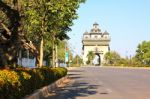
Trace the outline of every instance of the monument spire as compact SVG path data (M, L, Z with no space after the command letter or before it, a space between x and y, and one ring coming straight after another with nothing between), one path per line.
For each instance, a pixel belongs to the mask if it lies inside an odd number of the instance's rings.
M91 29L91 33L101 33L101 28L100 30L99 25L96 21L93 25L93 28Z

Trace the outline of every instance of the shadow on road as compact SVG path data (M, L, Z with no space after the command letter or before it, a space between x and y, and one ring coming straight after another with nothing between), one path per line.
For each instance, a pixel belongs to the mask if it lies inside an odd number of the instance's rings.
M60 88L56 90L54 95L50 96L47 98L45 99L76 99L76 97L83 97L95 94L98 92L94 90L97 89L98 85L90 85L87 83L80 83L76 82L72 85L68 86L64 88Z
M55 90L54 94L46 98L47 99L76 99L78 97L85 97L96 94L97 93L96 89L100 86L95 84L96 85L94 85L83 81L84 76L81 76L83 75L78 73L81 72L85 72L80 70L78 71L79 70L74 71L74 70L70 72L69 78L71 79L71 83L70 83L66 86L65 87L61 87Z

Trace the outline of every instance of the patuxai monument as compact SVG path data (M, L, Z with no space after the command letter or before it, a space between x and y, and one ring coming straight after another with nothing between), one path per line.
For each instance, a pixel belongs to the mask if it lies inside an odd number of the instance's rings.
M103 64L104 62L105 64L104 56L106 52L110 51L110 47L109 44L111 39L108 32L107 31L103 32L101 30L99 27L99 24L98 23L94 23L93 26L93 28L89 31L91 32L87 32L87 30L83 35L82 43L83 45L82 49L83 51L83 61L84 65L87 65L88 58L87 57L88 53L91 52L93 53L95 58L94 58L92 63L93 65L97 65L99 66Z

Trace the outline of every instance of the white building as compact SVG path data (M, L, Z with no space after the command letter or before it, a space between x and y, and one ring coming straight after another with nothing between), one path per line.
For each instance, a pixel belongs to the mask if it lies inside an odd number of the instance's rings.
M102 34L100 27L99 29L99 24L95 23L94 22L93 27L90 32L85 32L83 35L82 43L83 45L82 49L83 51L83 61L85 66L86 64L86 63L88 59L87 60L87 55L89 52L90 51L91 51L96 54L94 55L98 57L97 61L98 59L98 64L95 65L103 65L101 64L105 62L104 58L104 54L110 50L109 44L111 39L108 32L106 31L103 33Z

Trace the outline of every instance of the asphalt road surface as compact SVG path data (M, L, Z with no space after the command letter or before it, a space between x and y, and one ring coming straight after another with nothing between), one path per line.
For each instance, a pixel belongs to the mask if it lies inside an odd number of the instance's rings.
M58 89L54 91L55 92L46 98L47 99L150 99L150 69L140 69L122 68L118 68L98 67L80 67L82 68L77 68L70 70L69 71L69 76L71 80L66 86L58 88Z

